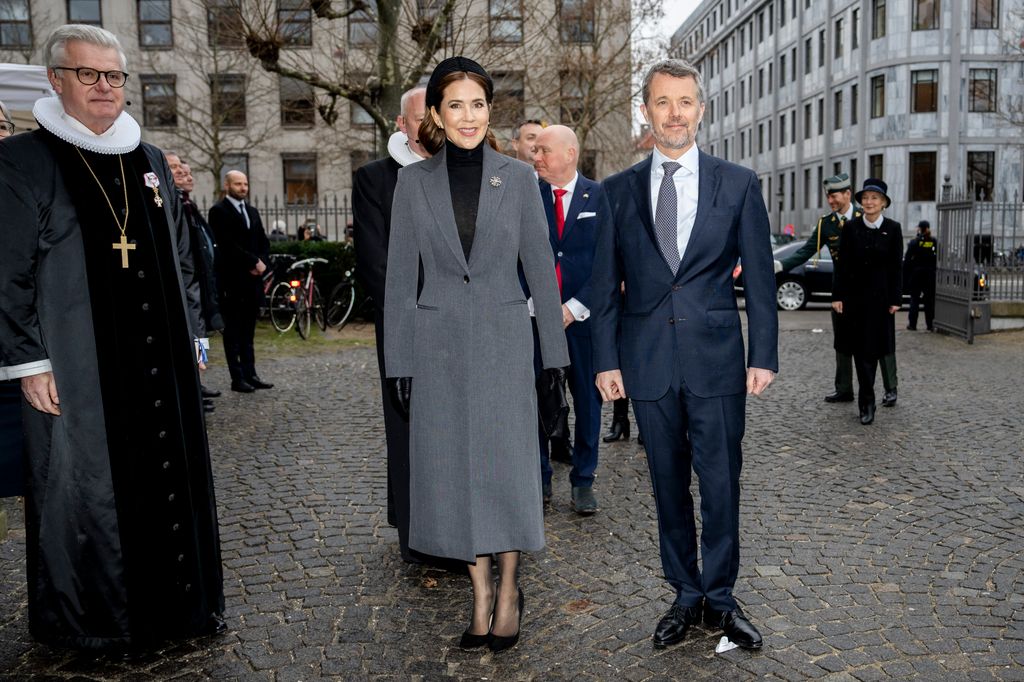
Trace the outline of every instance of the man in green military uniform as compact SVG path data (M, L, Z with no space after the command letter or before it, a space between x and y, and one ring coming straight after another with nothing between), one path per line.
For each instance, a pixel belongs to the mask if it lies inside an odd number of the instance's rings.
M818 219L816 226L803 246L785 259L775 261L776 273L789 271L812 258L816 264L822 248L827 246L833 262L837 262L842 228L849 220L862 215L861 209L852 203L851 182L848 174L842 173L824 180L824 188L831 211ZM825 402L833 403L854 401L852 356L836 350L835 392L825 397ZM891 354L883 357L881 363L885 394L882 402L884 406L894 406L897 399L897 378L895 356ZM842 332L842 320L832 311L833 337L837 340Z

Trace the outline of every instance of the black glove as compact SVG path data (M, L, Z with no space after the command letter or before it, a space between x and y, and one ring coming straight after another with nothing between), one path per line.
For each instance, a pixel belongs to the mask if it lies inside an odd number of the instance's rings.
M537 378L538 410L541 426L546 436L552 439L569 437L568 420L569 407L566 395L566 381L567 373L565 368L545 368Z
M411 377L388 378L388 386L390 397L395 407L407 422L409 418L411 399Z

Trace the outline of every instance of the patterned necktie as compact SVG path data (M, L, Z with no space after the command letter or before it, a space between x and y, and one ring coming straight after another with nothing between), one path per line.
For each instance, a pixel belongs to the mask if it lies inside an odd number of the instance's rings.
M663 162L664 175L660 186L655 214L655 231L662 255L673 274L677 271L680 263L680 258L678 246L678 220L677 193L673 178L674 174L681 166L678 162Z
M242 216L245 223L247 229L251 228L249 217L245 208L244 202L240 202L238 207L239 211Z
M565 216L563 201L564 196L568 191L564 189L553 189L554 198L554 209L558 239L561 240L564 234ZM556 263L555 269L560 294L562 290L562 277L560 267L560 263Z
M846 216L844 215L840 215L839 218L839 223L841 229L845 224L846 220Z

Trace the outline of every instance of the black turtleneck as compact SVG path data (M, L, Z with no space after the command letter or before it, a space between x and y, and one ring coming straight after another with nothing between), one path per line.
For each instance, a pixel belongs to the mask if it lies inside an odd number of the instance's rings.
M446 139L446 160L452 204L459 236L466 259L468 262L474 237L482 177L483 149L484 141L474 149L463 149Z

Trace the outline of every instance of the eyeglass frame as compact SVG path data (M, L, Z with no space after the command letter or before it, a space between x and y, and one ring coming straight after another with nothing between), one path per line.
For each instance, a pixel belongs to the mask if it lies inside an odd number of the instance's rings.
M8 134L12 134L15 132L16 128L15 124L10 120L6 118L2 118L0 121L0 129L9 126Z
M108 86L117 89L123 88L126 84L130 74L126 72L118 70L103 71L90 67L73 67L51 66L50 69L54 71L63 70L67 70L74 71L77 79L82 85L90 86L98 83L101 76L106 80ZM83 69L95 72L97 75L96 80L90 83L84 81L80 73ZM108 78L108 74L115 74L115 73L124 75L124 81L119 85L112 84Z

